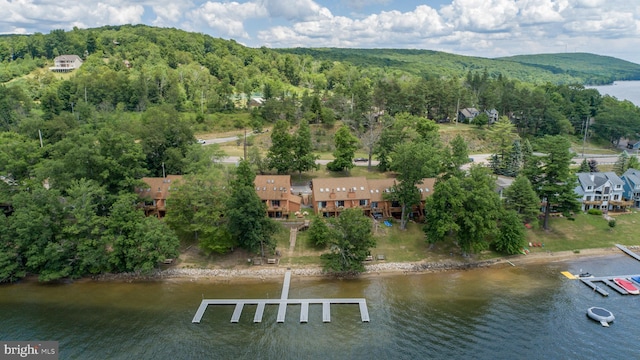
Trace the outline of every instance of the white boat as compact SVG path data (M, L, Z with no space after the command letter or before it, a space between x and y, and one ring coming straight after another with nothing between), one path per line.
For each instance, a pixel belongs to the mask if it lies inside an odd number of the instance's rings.
M609 327L609 323L614 321L615 319L614 315L608 310L603 308L597 307L592 307L587 309L587 316L592 319L601 323L602 326Z

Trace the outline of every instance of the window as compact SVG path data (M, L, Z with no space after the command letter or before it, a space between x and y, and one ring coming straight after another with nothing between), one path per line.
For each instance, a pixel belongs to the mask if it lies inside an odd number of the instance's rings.
M327 204L326 201L320 201L318 206L320 207L318 208L326 208Z
M337 201L336 202L336 206L340 207L344 207L344 202L343 200L339 200Z
M587 186L587 190L592 190L592 186Z
M364 199L365 200L360 200L359 203L360 206L366 206L368 202L368 200Z
M613 200L619 200L619 194L618 196L617 194L613 196Z
M586 196L585 202L586 201L591 201L591 196Z
M394 207L400 207L400 203L397 201L392 201L392 202L391 206Z
M279 207L280 205L280 200L271 200L271 206L275 207Z
M378 202L372 202L371 205L373 208L377 208L378 206Z

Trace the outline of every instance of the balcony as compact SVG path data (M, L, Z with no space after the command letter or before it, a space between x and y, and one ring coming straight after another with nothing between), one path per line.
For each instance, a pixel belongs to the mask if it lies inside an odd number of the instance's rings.
M610 205L623 207L628 206L633 206L634 202L633 201L615 200L610 200L609 203Z
M587 200L583 201L583 204L586 205L602 205L603 203L604 202L600 200L592 201L594 200L590 201L585 201Z

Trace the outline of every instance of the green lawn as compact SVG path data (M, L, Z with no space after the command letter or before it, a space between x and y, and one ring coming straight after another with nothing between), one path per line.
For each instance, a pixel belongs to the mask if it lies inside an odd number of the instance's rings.
M547 231L541 229L531 230L527 232L527 241L534 243L538 242L544 244L544 248L536 247L529 249L534 252L547 251L571 251L583 249L612 247L616 244L631 245L640 245L640 232L638 228L640 221L640 213L633 213L614 216L616 220L615 228L610 228L607 221L601 216L584 214L576 214L575 221L571 221L566 218L553 218L550 223L551 230Z

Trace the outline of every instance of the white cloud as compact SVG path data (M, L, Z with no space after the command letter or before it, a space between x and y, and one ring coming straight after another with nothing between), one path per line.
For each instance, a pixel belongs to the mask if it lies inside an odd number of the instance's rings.
M507 31L517 25L517 16L519 10L515 0L453 0L451 4L446 6L441 9L441 13L446 20L450 24L460 31L483 32Z
M294 1L288 0L258 0L257 4L265 8L272 17L280 17L288 20L297 21L303 21L331 17L331 12L326 8L319 5L314 0L298 0Z
M248 38L249 36L244 27L244 23L247 19L267 17L268 14L265 8L253 2L240 3L236 2L229 2L225 3L215 2L206 2L198 8L191 11L186 17L196 22L195 26L196 28L198 23L203 23L208 27L216 31L217 36Z
M35 27L40 31L39 27L45 24L49 26L49 30L57 28L70 28L74 26L99 26L109 24L117 25L131 23L140 23L144 10L143 6L120 1L86 2L68 1L42 1L28 0L16 1L0 0L0 6L3 10L4 15L0 20L0 24L21 24L27 26Z

